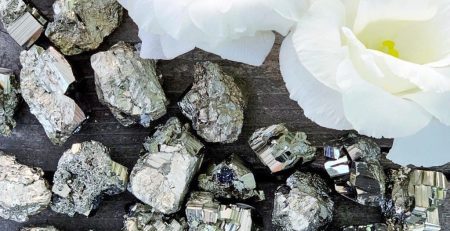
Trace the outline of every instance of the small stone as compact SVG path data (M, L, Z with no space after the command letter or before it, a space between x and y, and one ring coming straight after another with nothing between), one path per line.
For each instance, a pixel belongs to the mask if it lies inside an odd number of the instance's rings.
M273 125L256 130L249 139L249 145L261 161L268 167L269 167L272 173L278 172L292 167L301 160L304 163L314 160L316 151L315 147L312 147L308 141L305 133L301 132L291 132L282 124L276 124L278 125Z
M272 215L272 220L273 224L286 231L314 231L324 227L332 221L334 203L331 199L328 194L331 190L327 186L325 182L317 175L308 173L303 173L297 171L287 179L287 185L280 186L275 193L274 200L274 209Z
M213 194L208 192L192 192L190 197L186 205L186 215L188 222L190 231L251 231L254 227L252 219L252 207L244 204L228 204L230 205L221 204L213 199Z
M347 156L345 156L333 161L327 161L324 165L325 169L330 177L333 178L341 176L348 175L350 172L349 161Z
M48 184L44 178L44 173L42 169L38 168L32 168L17 162L14 156L7 155L0 150L0 217L18 222L26 222L29 216L37 214L43 210L49 205L51 198L51 192L48 188Z
M388 228L386 224L379 223L375 223L375 224L362 225L354 226L350 226L342 227L341 231L388 231Z
M101 103L108 106L115 117L122 125L127 126L138 123L145 127L149 127L151 122L163 116L166 112L166 106L168 103L156 72L156 61L140 58L138 53L135 48L123 42L119 42L107 51L94 54L91 58L91 65L95 72L95 80L97 95Z
M195 64L193 87L190 90L179 103L182 113L192 121L193 128L198 132L196 133L208 142L221 143L231 143L237 140L241 132L244 119L244 109L246 104L241 91L235 82L233 77L224 73L221 69L219 65L209 62L204 62Z
M4 27L11 36L18 44L24 48L30 48L40 36L44 30L44 26L47 22L38 11L37 9L32 7L21 0L2 0L0 3L0 21L3 23Z
M22 96L29 107L32 114L34 114L41 124L52 143L61 145L80 127L82 122L86 119L85 115L79 106L70 98L65 95L65 93L70 84L75 81L71 66L63 56L51 47L46 50L37 46L33 46L30 50L21 52L20 60L23 67L21 71L20 84Z
M198 185L201 190L212 192L215 197L227 198L242 199L244 200L253 197L259 197L259 199L264 199L264 195L263 191L256 191L256 182L253 173L247 168L239 157L235 155L232 155L223 161L217 164L211 164L205 173L199 175L198 180Z
M52 226L47 226L45 227L29 227L20 229L20 231L59 231L59 230Z
M13 118L19 103L19 93L18 84L12 71L8 69L0 68L0 135L7 136L11 135L12 129L16 126L16 122Z
M187 224L184 218L178 219L172 218L162 214L153 212L150 206L138 203L131 207L129 214L124 216L124 226L122 231L170 231L183 231L187 229Z
M166 214L174 213L180 210L184 198L188 190L190 183L199 169L203 158L201 151L204 147L202 143L189 133L187 124L183 126L177 118L173 117L168 120L165 125L159 127L152 137L146 139L144 146L146 153L139 158L130 175L130 183L127 189L143 202L151 206L155 211Z
M77 213L89 216L92 210L96 209L101 202L103 194L112 195L118 194L126 190L126 187L128 175L127 168L111 160L109 153L109 149L100 143L95 141L90 141L75 145L70 149L64 152L58 163L58 166L53 179L53 185L52 190L54 194L51 207L55 211L59 213L64 213L70 216L74 216Z
M45 34L61 51L64 55L75 55L87 51L94 50L102 43L104 38L109 35L119 26L122 20L122 13L123 9L116 0L56 0L53 5L54 17L54 21L48 24Z

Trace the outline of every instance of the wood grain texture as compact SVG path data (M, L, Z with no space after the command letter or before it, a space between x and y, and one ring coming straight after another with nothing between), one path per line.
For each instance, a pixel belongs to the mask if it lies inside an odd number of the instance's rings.
M278 55L281 38L279 37L272 51L264 64L260 68L224 60L216 56L199 50L195 50L170 61L159 61L158 66L159 71L164 77L163 87L171 103L167 115L152 124L151 128L143 128L139 126L123 127L114 118L107 107L100 104L96 95L93 77L93 71L90 65L89 56L97 51L75 56L67 57L74 70L77 80L69 93L82 107L85 112L89 115L89 119L80 132L74 135L62 146L54 146L47 138L41 126L29 110L26 104L22 103L16 116L18 124L11 137L0 137L0 150L16 155L17 159L22 163L43 168L50 183L61 154L74 143L91 140L97 140L111 148L111 155L114 160L130 168L135 164L141 149L144 138L152 134L155 126L162 123L172 116L176 116L187 123L176 104L192 83L193 67L195 62L208 60L219 63L225 71L236 76L244 88L249 100L245 115L245 123L242 134L237 142L225 145L215 144L207 144L207 153L205 164L219 160L232 153L240 155L255 172L258 185L267 194L267 200L260 202L247 202L255 207L265 230L273 230L271 223L272 198L275 190L294 170L290 170L273 176L256 157L247 144L248 138L255 129L277 123L285 123L289 129L304 131L315 146L321 147L325 141L338 137L346 132L322 128L306 118L297 103L289 99L289 94L286 89L278 68ZM120 230L122 226L122 218L129 206L137 201L130 193L125 193L112 197L106 197L97 211L89 218L78 215L72 218L47 210L33 217L25 224L0 219L0 231L18 230L22 226L50 224L64 230ZM328 230L337 230L341 225L362 224L383 221L379 209L358 205L335 193L331 196L335 202L334 220ZM20 68L18 60L20 49L0 26L0 66L10 68L19 74ZM135 43L139 42L136 26L129 17L125 16L122 24L113 34L108 37L98 50L104 50L119 41ZM326 176L322 167L323 158L319 158L310 165L296 167L305 171L312 171ZM34 0L34 4L50 19L52 19L51 0ZM441 219L444 230L450 230L450 198L441 209L443 211ZM384 151L388 151L393 140L382 139L377 141ZM450 176L450 165L435 168ZM397 168L395 164L385 160L383 164L385 168ZM43 37L38 43L45 45L49 42ZM319 147L318 154L323 151Z

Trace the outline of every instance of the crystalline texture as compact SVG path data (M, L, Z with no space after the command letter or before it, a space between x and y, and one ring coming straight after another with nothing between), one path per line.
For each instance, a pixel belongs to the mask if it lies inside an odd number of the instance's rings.
M155 61L151 60L142 59L134 48L126 43L120 42L112 47L107 52L99 52L91 57L91 63L95 73L95 79L97 94L101 102L109 107L111 111L122 125L127 126L132 124L139 123L145 127L149 127L151 121L158 119L166 113L166 106L168 102L159 81L156 71Z
M0 217L20 222L24 222L28 220L28 216L37 214L38 213L46 208L50 202L51 198L51 194L46 181L43 177L44 173L41 168L32 168L21 164L16 161L15 157L7 155L0 150Z
M203 157L201 150L203 146L188 130L188 125L182 126L177 118L170 118L164 126L160 126L153 136L145 141L144 146L146 153L139 158L130 175L130 183L127 189L143 202L149 205L157 211L165 214L176 213L181 207L184 197L188 190L189 184L200 167Z
M16 122L13 118L17 107L19 102L19 92L18 85L13 74L11 70L0 68L0 135L9 136L16 124Z
M376 224L362 225L356 226L352 226L342 227L341 231L388 231L388 228L386 224L378 223L374 223Z
M113 195L118 194L126 190L127 178L128 177L127 168L111 160L108 148L96 141L85 142L73 144L71 148L64 153L58 162L58 166L53 179L54 184L52 190L54 194L51 207L54 211L72 216L76 213L82 214L86 216L99 205L103 194Z
M25 48L29 48L39 38L43 31L46 21L35 8L28 6L24 1L20 0L2 0L0 3L0 20L3 24L6 30L17 43L21 46Z
M119 26L122 18L122 8L116 0L56 0L53 5L53 10L55 14L53 22L49 23L45 32L46 36L60 49L63 54L68 55L73 55L95 49L102 43L103 39L107 36Z
M69 85L75 81L70 64L65 59L65 58L52 47L46 50L38 46L34 46L28 51L21 52L20 60L23 67L21 71L20 84L22 96L29 106L31 113L35 115L44 128L47 135L54 144L63 144L73 132L75 132L86 118L80 107L70 98L64 95Z
M59 230L52 226L48 226L46 227L29 227L20 229L20 231L59 231Z
M264 164L270 168L271 172L278 172L292 167L299 161L307 162L312 161L315 157L316 149L310 145L310 143L306 140L307 138L306 134L302 132L289 132L287 128L282 124L278 124L256 130L250 138L249 143L250 146Z
M296 172L287 179L287 185L279 187L275 193L274 200L274 208L272 216L272 223L286 231L314 231L327 225L332 219L333 213L332 213L334 205L328 194L330 191L325 182L317 175L299 172Z
M190 231L251 231L253 226L252 217L252 211L251 207L244 204L231 204L229 205L221 204L213 199L213 194L208 192L192 192L190 197L186 205L186 215L188 222Z
M182 231L187 229L187 225L184 219L178 219L168 217L162 214L153 212L150 206L138 203L131 207L129 214L124 216L124 226L122 231L148 231L152 230L165 231Z
M237 140L241 132L243 124L245 102L241 91L234 81L233 77L226 74L220 69L219 65L209 62L204 62L195 64L194 82L192 87L179 104L183 114L192 121L193 127L197 134L209 142L231 143Z
M242 199L247 199L255 196L259 197L263 197L264 195L262 191L260 192L256 190L256 182L253 173L246 167L238 156L233 155L218 164L211 164L205 173L199 175L198 179L199 183L199 188L205 191L212 192L216 197Z

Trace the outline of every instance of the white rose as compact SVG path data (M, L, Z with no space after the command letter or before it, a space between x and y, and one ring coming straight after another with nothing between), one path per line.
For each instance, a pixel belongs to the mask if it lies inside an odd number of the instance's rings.
M298 18L298 23L289 36L285 38L280 52L280 65L282 74L292 99L296 100L310 119L322 126L341 130L354 129L363 134L375 137L395 138L394 145L388 157L398 163L428 166L440 165L450 162L448 147L450 139L450 0L314 0L304 15Z
M272 47L275 39L274 30L285 36L295 21L283 17L271 7L277 0L154 0L118 0L127 9L130 16L139 27L139 36L142 41L141 56L145 58L160 59L172 59L197 47L206 51L219 55L223 58L253 65L261 65ZM302 2L292 4L287 1L288 5L276 4L284 11L287 6L294 12L302 12L307 6Z

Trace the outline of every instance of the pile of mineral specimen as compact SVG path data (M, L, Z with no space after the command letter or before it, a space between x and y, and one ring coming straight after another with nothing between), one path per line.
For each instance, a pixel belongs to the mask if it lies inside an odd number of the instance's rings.
M127 126L138 123L146 127L150 127L150 122L159 118L166 113L166 106L168 103L156 73L155 60L141 59L134 47L123 42L119 42L107 51L97 53L91 57L91 65L95 72L95 81L97 94L100 101L103 104L108 106L115 117L122 125Z
M342 195L363 205L375 206L379 206L384 202L386 177L383 169L379 161L381 154L380 147L371 139L360 136L351 134L340 139L332 141L324 147L324 156L329 159L324 165L326 170L335 183L335 190Z
M126 190L128 175L127 168L111 160L109 153L109 149L100 143L95 141L86 142L73 144L71 148L64 153L58 162L58 166L53 179L53 185L52 190L54 194L51 207L54 211L72 216L78 213L87 216L95 209L99 206L103 194L113 195L118 194Z
M7 155L0 150L0 217L20 222L24 222L28 220L28 216L37 214L46 208L50 202L51 198L51 192L46 181L43 177L44 173L41 168L32 168L17 162L14 156Z
M379 223L375 223L375 224L364 225L350 226L342 227L341 231L388 231L388 228L386 224ZM393 231L395 230L391 230L389 231Z
M263 164L270 168L271 172L274 173L293 167L298 161L307 162L314 160L316 151L316 148L311 146L307 139L306 133L300 132L291 132L282 124L275 125L272 125L268 127L261 128L255 131L249 140L249 145L256 154Z
M221 69L219 65L209 62L204 62L195 64L194 82L192 87L179 104L183 114L191 120L193 127L197 134L209 142L231 143L237 140L241 132L244 119L245 100L241 91L235 82L234 78L224 73Z
M440 172L421 170L412 170L408 168L404 168L397 170L391 170L389 177L389 187L392 191L390 197L389 206L384 210L390 230L440 230L439 213L439 207L446 198L448 182L444 174Z
M52 226L48 226L46 227L29 227L20 229L20 231L59 231L59 230Z
M252 207L242 204L228 204L230 205L221 204L213 199L213 194L208 192L192 192L186 206L186 215L188 222L190 231L234 231L251 231L253 227L252 214Z
M152 137L145 140L144 147L146 153L139 158L130 175L130 181L128 190L135 195L138 199L152 207L155 211L166 214L175 213L180 209L184 198L188 190L189 185L200 166L203 158L202 150L204 145L188 132L189 127L187 124L182 126L179 120L173 117L168 120L165 125L159 127Z
M75 55L87 51L95 49L102 43L104 38L117 28L121 24L123 10L119 3L115 0L56 0L53 5L54 17L54 21L48 24L45 34L61 51L64 55Z
M75 81L71 66L61 54L51 47L46 50L37 46L33 46L30 50L21 52L20 60L23 67L21 71L20 84L22 96L28 105L32 114L34 114L41 124L50 140L55 144L62 144L79 128L81 124L86 118L80 107L70 98L65 95L65 93L70 84Z
M332 221L334 203L331 199L328 194L331 190L327 186L325 182L317 175L308 173L304 173L297 171L287 179L287 184L279 187L275 193L274 200L274 207L272 217L273 224L282 230L289 231L314 231L325 226Z
M16 122L13 118L17 107L19 102L19 92L18 85L16 82L15 77L11 70L2 68L0 68L0 135L8 136L12 133L12 129L16 126Z
M46 21L40 14L36 9L28 5L22 0L2 0L0 3L0 20L3 24L6 30L17 43L21 46L25 48L29 47L39 38L43 31Z
M122 231L182 231L186 230L187 225L184 218L177 220L178 219L168 217L162 214L153 212L150 206L138 203L130 208L129 214L124 216L124 226Z
M198 185L200 189L213 193L215 197L240 199L246 199L257 196L260 200L264 198L264 192L256 190L256 182L253 173L247 168L239 157L235 155L231 155L223 161L217 164L211 164L205 173L199 175L198 180Z

